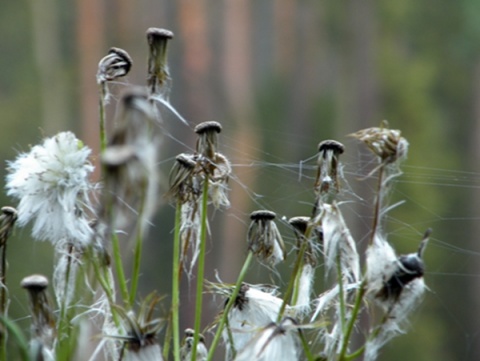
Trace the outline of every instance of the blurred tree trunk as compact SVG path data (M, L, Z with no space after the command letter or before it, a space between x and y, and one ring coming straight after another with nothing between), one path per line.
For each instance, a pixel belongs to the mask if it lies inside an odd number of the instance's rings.
M96 82L96 75L98 63L107 52L104 39L104 16L103 2L96 0L79 0L76 2L77 10L77 52L79 72L78 89L78 94L80 106L80 111L81 137L84 141L92 150L94 154L99 154L100 149L99 144L99 133L98 88ZM99 175L99 168L97 163L95 177L96 179Z
M253 54L252 37L258 35L252 34L251 11L251 2L247 0L228 0L225 4L223 44L224 86L226 98L231 112L230 116L235 122L235 133L231 136L234 140L231 157L235 163L243 164L258 158L259 140L258 134L254 125L256 120L253 105ZM238 274L240 263L246 253L246 227L234 217L226 217L224 224L223 251L219 264L220 275L226 282L234 282ZM241 216L249 212L250 201L242 187L253 188L257 173L238 166L235 170L235 175L242 184L235 182L230 182L231 189L230 196L232 205ZM247 225L249 220L245 219Z
M185 86L183 87L184 101L188 106L189 113L187 117L197 123L210 120L214 117L211 82L209 80L211 64L211 47L209 43L209 34L208 29L209 15L207 9L205 0L182 0L178 2L179 23L181 43L183 45L182 54L182 59L183 63L181 67L184 75L184 82Z
M469 158L471 163L470 169L474 171L479 168L480 160L480 61L478 61L474 71L474 81L472 94L473 112L473 117L474 121L473 128L471 132L470 147L470 154ZM475 281L471 290L470 304L473 308L473 313L470 318L472 322L470 329L477 330L479 326L480 314L480 289ZM471 198L471 213L474 218L480 216L480 189L473 186ZM472 228L470 233L472 236L470 241L472 245L472 249L478 249L478 236L480 233L480 222L474 221L472 224ZM473 346L472 355L478 357L480 354L480 342L473 342ZM472 274L476 275L480 274L480 262L475 262L473 267Z
M42 128L46 135L50 136L68 127L66 122L69 118L68 106L67 77L64 59L60 48L61 40L60 22L59 17L58 5L55 0L34 1L34 0L30 2L32 15L33 44L40 81L40 88L43 89L40 95L42 103Z

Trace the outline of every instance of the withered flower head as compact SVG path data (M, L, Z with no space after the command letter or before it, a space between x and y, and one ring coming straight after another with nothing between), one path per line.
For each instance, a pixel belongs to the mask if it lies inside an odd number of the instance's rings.
M408 146L408 142L405 138L401 137L401 133L400 130L389 129L387 121L383 121L381 127L375 127L364 129L349 135L364 142L368 146L370 150L380 158L382 162L389 163L393 163L398 160L402 160L407 157Z
M107 81L112 81L120 77L122 77L128 74L131 68L132 64L132 60L129 54L124 50L120 48L112 47L104 58L101 59L98 65L97 78L97 84L103 83Z
M286 253L284 243L279 231L274 221L276 214L273 212L266 210L259 210L251 213L250 217L252 221L248 230L247 238L249 250L253 252L261 262L273 266L286 258Z
M311 230L311 234L307 235L306 234L308 227L313 227L313 225L310 225L310 217L297 216L299 217L293 217L288 220L288 223L292 226L297 242L297 251L299 251L303 242L307 242L307 246L304 255L304 262L314 267L315 267L317 263L317 256L315 251L316 245L312 236L314 236L316 241L321 240L321 235L316 228L316 227ZM308 236L308 239L305 237Z
M167 97L169 91L171 78L170 77L167 61L167 55L168 41L173 38L174 34L169 30L157 28L149 28L146 33L147 41L149 46L148 65L148 71L147 84L150 90L150 94L154 96Z
M55 320L48 298L46 291L49 283L47 278L42 275L35 274L24 278L21 282L21 287L27 290L29 294L32 317L32 338L38 339L44 347L50 348L52 345L55 334Z
M196 156L191 154L181 153L176 158L174 165L170 171L169 182L170 187L166 197L178 200L182 203L192 199L192 197L197 196L200 191L195 184L194 175L197 164Z
M331 203L339 191L338 173L340 172L339 165L339 157L344 151L344 145L334 140L326 140L319 143L318 148L319 155L318 156L318 169L315 184L315 190L319 199L316 201Z
M198 135L197 146L197 152L203 156L209 159L213 160L218 146L218 134L222 131L222 127L220 123L213 121L208 121L199 124L195 127L195 131Z

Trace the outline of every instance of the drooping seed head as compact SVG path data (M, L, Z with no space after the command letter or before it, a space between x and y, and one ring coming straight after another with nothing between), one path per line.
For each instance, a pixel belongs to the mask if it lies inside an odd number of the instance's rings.
M112 81L120 77L122 77L128 74L132 66L132 60L129 54L124 50L120 48L112 47L104 58L101 59L98 65L97 78L97 83L103 83L107 81Z
M7 241L7 240L11 233L18 218L18 214L16 209L12 207L8 206L1 207L0 220L0 247L3 247Z
M194 198L200 190L195 185L199 182L195 182L194 176L195 169L197 165L197 160L195 155L184 153L178 155L169 175L169 190L166 195L169 199L175 199L183 203Z
M267 210L259 210L251 213L250 217L252 221L249 227L247 235L247 240L250 251L257 256L260 262L273 266L286 258L286 253L284 243L279 231L274 221L276 216L275 213Z
M304 235L308 227L308 225L310 221L310 217L300 216L296 216L298 217L293 217L288 220L288 223L292 226L294 230L298 232L302 235Z

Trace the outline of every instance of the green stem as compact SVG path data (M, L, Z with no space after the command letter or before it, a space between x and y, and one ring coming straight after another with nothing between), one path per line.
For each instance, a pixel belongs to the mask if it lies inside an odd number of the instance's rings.
M214 353L220 339L223 329L225 325L228 321L228 315L236 300L240 290L242 284L250 265L253 258L253 254L250 250L240 272L234 289L223 311L223 314L220 320L213 340L211 344L207 358L207 361L212 361Z
M343 332L345 332L346 312L345 305L344 292L342 275L341 270L341 258L340 253L337 253L336 262L337 270L337 274L339 290L340 313L342 333Z
M200 243L200 250L198 260L197 278L196 299L196 304L194 326L194 340L192 348L192 360L195 361L196 359L197 347L199 340L201 321L203 297L204 269L205 263L206 242L207 228L207 219L208 197L209 178L208 174L205 174L202 196L202 205Z
M298 285L296 286L297 275L300 271L304 256L307 246L307 241L305 240L302 244L297 256L292 275L290 278L283 300L277 319L277 324L281 321L287 305L288 300L294 293L298 298ZM292 302L293 306L296 302L296 299L292 298ZM295 288L295 293L294 291Z
M121 257L121 253L120 249L118 236L113 232L112 235L112 251L114 262L115 270L116 272L121 294L124 302L126 304L130 307L132 306L129 301L129 293L126 279L123 266L123 262Z
M143 244L143 223L144 207L146 194L146 190L147 184L142 187L141 204L140 209L138 213L137 230L136 235L136 241L134 253L134 261L130 292L129 305L133 308L138 287L140 272L141 259Z
M69 244L67 254L68 259L67 262L67 266L65 274L65 285L63 291L63 299L60 306L60 314L57 331L59 341L57 345L57 353L61 353L65 343L68 343L70 337L69 322L67 312L67 308L68 288L72 287L70 277L72 262L74 248L72 244Z
M6 301L7 296L6 295L6 252L7 242L5 238L2 246L1 263L0 286L0 315L6 317L7 310ZM0 361L7 361L7 330L5 329L2 333L0 330Z
M179 269L180 257L180 238L181 216L181 203L179 200L177 203L175 217L174 239L173 248L173 257L172 280L172 309L171 313L172 315L173 349L174 361L180 361L180 341L179 318L179 299L181 274Z
M362 304L363 298L366 292L366 282L365 280L360 283L358 293L357 291L355 302L353 307L351 316L348 323L346 330L344 334L342 345L339 357L338 358L339 361L343 361L347 359L346 354L350 338L353 331L356 320Z
M106 90L106 86L105 82L103 82L99 85L100 89L99 108L100 122L99 120L100 130L100 148L101 152L105 151L105 150L107 146L106 131L105 124L105 102Z
M315 358L311 352L304 334L303 334L302 330L299 329L298 332L301 343L308 361L315 361Z

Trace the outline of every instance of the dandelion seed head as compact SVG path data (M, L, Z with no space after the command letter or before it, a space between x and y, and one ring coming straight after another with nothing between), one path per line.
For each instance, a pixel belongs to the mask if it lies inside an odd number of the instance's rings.
M294 319L288 317L282 320L280 324L272 323L258 330L254 336L245 347L240 349L235 361L249 361L253 360L260 361L281 360L288 361L295 361L300 359L298 334L296 329L297 325Z
M6 188L7 194L20 200L18 207L18 225L23 226L33 220L33 237L40 240L49 240L54 244L63 239L68 239L72 242L83 245L88 243L92 233L85 215L84 211L91 208L88 196L88 192L95 188L88 179L94 168L89 161L90 149L82 144L72 132L62 132L51 138L45 139L41 145L36 145L27 153L20 154L16 160L9 163Z
M167 98L169 93L171 80L167 60L167 51L168 41L174 37L174 33L166 29L156 28L152 28L147 29L146 36L149 47L147 83L150 90L150 95L163 98Z
M255 335L258 330L270 324L276 320L282 304L283 300L276 296L276 290L267 290L263 287L243 284L232 308L228 314L229 326L234 344L230 346L227 329L223 331L223 337L227 346L227 354L232 355L232 349L239 350L243 349L246 345ZM292 313L290 306L287 306L286 313L288 315Z
M208 121L198 124L195 128L195 132L198 136L197 144L196 149L199 154L208 159L213 160L218 146L218 134L221 132L222 128L221 124L215 121Z

